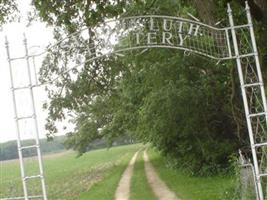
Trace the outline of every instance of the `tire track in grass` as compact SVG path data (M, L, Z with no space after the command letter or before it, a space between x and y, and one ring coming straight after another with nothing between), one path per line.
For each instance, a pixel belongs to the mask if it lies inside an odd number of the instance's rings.
M131 179L133 172L134 165L139 152L140 151L136 152L132 158L123 174L116 191L115 196L115 200L128 200L130 195L130 187Z
M116 190L123 173L127 167L129 163L129 162L137 150L138 151L141 147L140 143L139 145L130 146L126 146L122 148L124 149L120 149L118 150L120 151L115 153L117 154L119 153L119 160L108 170L102 174L101 175L101 180L97 181L87 189L87 191L80 193L81 194L74 199L77 200L114 200Z
M160 179L151 163L150 164L149 158L147 154L147 150L144 151L145 170L146 176L149 183L154 193L159 200L180 200L175 194L175 193L171 191L165 183Z
M130 200L157 200L157 199L150 187L148 181L147 181L144 169L144 162L143 157L141 153L140 152L137 158L136 163L134 167L133 174L131 181L131 187L130 196Z

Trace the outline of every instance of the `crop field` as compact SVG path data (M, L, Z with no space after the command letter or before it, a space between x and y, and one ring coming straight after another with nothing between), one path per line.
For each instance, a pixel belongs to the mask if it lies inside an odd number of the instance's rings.
M129 145L127 146L115 147L108 150L106 149L91 151L82 156L77 158L77 154L71 151L50 155L44 157L44 164L46 181L48 188L49 199L56 200L65 200L78 198L81 193L88 191L93 184L102 180L109 171L115 168L124 168L120 166L124 164L126 168L127 163L133 155L140 147L140 145ZM17 197L22 196L22 188L18 160L7 161L1 162L0 169L0 198L9 197ZM40 195L40 184L38 180L29 181L29 189L30 195ZM25 159L25 164L28 174L32 175L37 171L37 167L33 165L33 158Z

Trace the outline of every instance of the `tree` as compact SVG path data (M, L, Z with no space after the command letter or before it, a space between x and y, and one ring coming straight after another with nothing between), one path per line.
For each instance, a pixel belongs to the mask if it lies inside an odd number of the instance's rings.
M86 39L76 35L80 45L75 47L78 51L74 52L60 47L51 52L44 63L41 73L41 82L49 82L51 78L59 75L59 77L54 83L58 88L49 90L49 96L51 100L49 107L45 106L49 111L49 116L46 127L50 130L50 134L52 135L57 131L54 125L54 121L63 119L65 116L62 110L66 109L74 111L77 115L84 110L84 102L91 102L94 100L95 96L109 92L113 86L117 74L121 72L120 66L110 68L106 68L105 64L113 62L111 58L102 58L90 63L85 64L81 72L73 70L72 72L79 75L77 81L73 82L68 74L61 74L65 69L63 65L67 62L69 58L78 57L81 55L85 56L87 60L89 56L87 48L83 49L82 47L88 46L94 51L89 53L95 54L94 50L95 46L94 41L99 40L95 33L97 31L95 26L106 19L120 16L122 14L126 15L130 13L133 14L144 13L153 6L155 1L149 1L144 3L140 1L105 1L105 3L102 1L83 1L68 3L64 2L56 3L52 3L55 1L34 1L34 5L39 13L40 17L47 22L56 26L55 31L55 39L60 40L65 36L84 26L88 29L88 34L90 37ZM74 42L70 37L66 42L66 44L70 44ZM63 7L65 12L59 12Z
M248 138L243 116L240 94L237 89L238 85L237 75L232 63L217 64L197 56L185 57L182 53L172 50L149 50L145 52L124 53L124 58L117 55L109 57L102 57L95 61L85 63L81 70L73 69L70 74L63 73L66 69L64 64L73 60L79 63L79 59L72 59L82 56L86 59L89 55L88 49L83 47L88 46L95 49L95 41L99 40L97 33L97 24L109 18L147 13L168 15L185 16L189 12L212 24L226 17L225 12L226 0L216 1L176 1L170 0L162 2L158 1L71 1L67 2L63 1L58 2L48 1L34 1L35 6L43 20L56 26L55 31L55 38L61 40L63 36L74 32L83 26L87 26L89 38L77 37L79 45L72 49L76 51L70 51L63 46L59 46L51 51L44 62L41 73L41 81L46 82L58 77L47 89L51 102L45 106L49 111L47 127L51 135L56 133L54 122L65 118L68 113L75 114L76 130L68 135L67 147L76 149L81 153L86 151L89 143L95 139L106 138L110 140L123 135L129 135L143 142L150 142L168 156L174 158L195 173L217 172L228 166L227 158L239 148L248 144ZM235 3L233 8L237 11L241 10L243 4ZM73 38L68 38L64 44L73 44ZM265 34L262 30L257 29L257 36ZM222 24L226 26L227 20L223 20ZM243 18L238 17L238 22L242 22ZM262 18L259 22L264 23ZM96 54L95 50L90 53Z
M14 19L15 15L16 13L17 15L17 3L15 1L11 0L2 0L4 1L0 1L0 24L3 25L3 24L8 22Z

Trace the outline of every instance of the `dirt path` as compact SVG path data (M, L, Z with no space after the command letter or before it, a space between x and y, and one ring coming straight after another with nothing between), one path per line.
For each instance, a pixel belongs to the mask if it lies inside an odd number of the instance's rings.
M130 183L133 172L134 165L139 151L135 153L130 162L128 166L124 172L117 188L115 195L115 200L128 200L130 195Z
M151 163L150 162L147 153L147 151L144 151L145 170L145 171L147 178L148 181L152 189L156 196L159 200L180 200L175 194L175 193L170 190L164 182L160 179Z

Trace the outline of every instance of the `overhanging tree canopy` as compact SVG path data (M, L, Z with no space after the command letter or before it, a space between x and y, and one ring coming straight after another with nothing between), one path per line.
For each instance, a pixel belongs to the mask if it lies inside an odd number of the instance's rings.
M227 157L236 149L247 143L247 135L242 122L242 111L240 112L240 97L236 91L235 71L231 64L225 64L217 65L213 62L209 62L198 57L193 57L185 60L183 55L172 50L164 50L158 51L151 50L137 55L128 53L123 57L116 56L112 57L105 57L91 63L86 63L81 71L72 71L78 77L76 81L72 81L70 75L63 74L55 83L56 87L49 90L50 104L46 105L50 111L47 126L51 134L55 133L54 121L63 119L67 111L74 112L77 116L75 120L77 126L75 132L69 134L68 146L77 150L81 153L86 151L88 143L97 138L102 137L112 138L127 134L146 142L150 142L167 154L180 160L183 165L191 166L193 171L216 171L221 168L227 166ZM97 39L95 25L105 19L131 14L152 13L183 16L189 12L199 16L203 20L213 24L218 21L209 19L216 19L221 20L221 14L225 7L226 1L169 1L164 3L157 1L79 1L72 2L34 1L35 6L39 12L41 18L51 24L56 25L55 32L56 39L60 39L65 35L73 32L82 26L88 26L89 40L80 39L81 43L91 45ZM73 52L67 52L61 48L47 60L42 69L42 81L46 81L55 75L59 75L62 71L58 68L59 60L70 59ZM264 24L264 17L260 18L256 15L256 19ZM258 35L264 35L263 30L259 30ZM195 8L190 6L191 2L196 3ZM258 1L254 4L251 0L250 4L257 5ZM243 6L242 2L235 7Z

